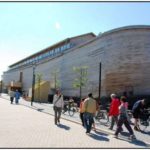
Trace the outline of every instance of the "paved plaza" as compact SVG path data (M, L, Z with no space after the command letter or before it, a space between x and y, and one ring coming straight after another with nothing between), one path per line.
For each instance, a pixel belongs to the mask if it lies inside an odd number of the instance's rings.
M149 127L146 133L135 133L137 137L137 140L131 141L128 140L127 137L116 139L113 135L114 131L109 131L107 127L100 125L97 122L96 125L97 131L92 131L90 135L86 135L85 130L81 125L78 112L72 118L68 115L62 115L61 124L56 126L54 123L54 118L53 114L52 104L35 103L34 102L32 107L30 106L30 102L20 99L20 104L18 105L14 104L10 104L9 97L7 94L2 94L0 100L0 141L0 148L149 148L150 146L148 142L150 141L150 132Z

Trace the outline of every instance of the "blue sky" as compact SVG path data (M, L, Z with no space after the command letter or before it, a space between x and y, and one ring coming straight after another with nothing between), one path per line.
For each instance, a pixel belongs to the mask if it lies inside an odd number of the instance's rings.
M0 68L0 75L2 75L2 72L7 70L7 67L13 63L22 59L45 48L66 38L71 37L90 32L97 34L116 28L128 25L150 25L150 16L149 18L150 10L150 2L44 2L0 2L0 47L1 51Z

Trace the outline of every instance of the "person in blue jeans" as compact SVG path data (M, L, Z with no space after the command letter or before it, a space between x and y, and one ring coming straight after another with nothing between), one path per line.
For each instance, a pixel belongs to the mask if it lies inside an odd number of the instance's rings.
M96 100L93 98L92 93L89 93L88 96L87 100L86 98L83 104L84 119L85 123L86 130L86 134L89 134L91 130L93 121L93 118L96 112Z
M16 89L15 96L15 103L18 104L19 102L20 97L21 95L19 91L17 90Z

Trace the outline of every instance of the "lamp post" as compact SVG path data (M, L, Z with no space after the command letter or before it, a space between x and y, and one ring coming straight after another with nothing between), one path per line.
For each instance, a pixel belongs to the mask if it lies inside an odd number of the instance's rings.
M101 61L99 64L99 99L100 101L101 93Z
M32 85L32 92L31 105L32 107L34 100L34 91L35 79L35 65L33 65L33 72Z

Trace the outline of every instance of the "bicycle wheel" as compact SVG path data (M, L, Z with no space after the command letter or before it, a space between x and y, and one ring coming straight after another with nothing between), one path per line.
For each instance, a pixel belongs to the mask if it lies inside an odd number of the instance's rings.
M101 124L107 124L109 122L109 118L106 112L101 112L98 120Z
M149 125L149 120L147 119L148 120L144 120L140 119L140 127L141 131L145 131Z
M62 111L63 114L65 114L65 111L66 113L68 109L67 108L63 108Z
M72 116L73 116L76 111L75 107L71 107L68 111L69 115Z

